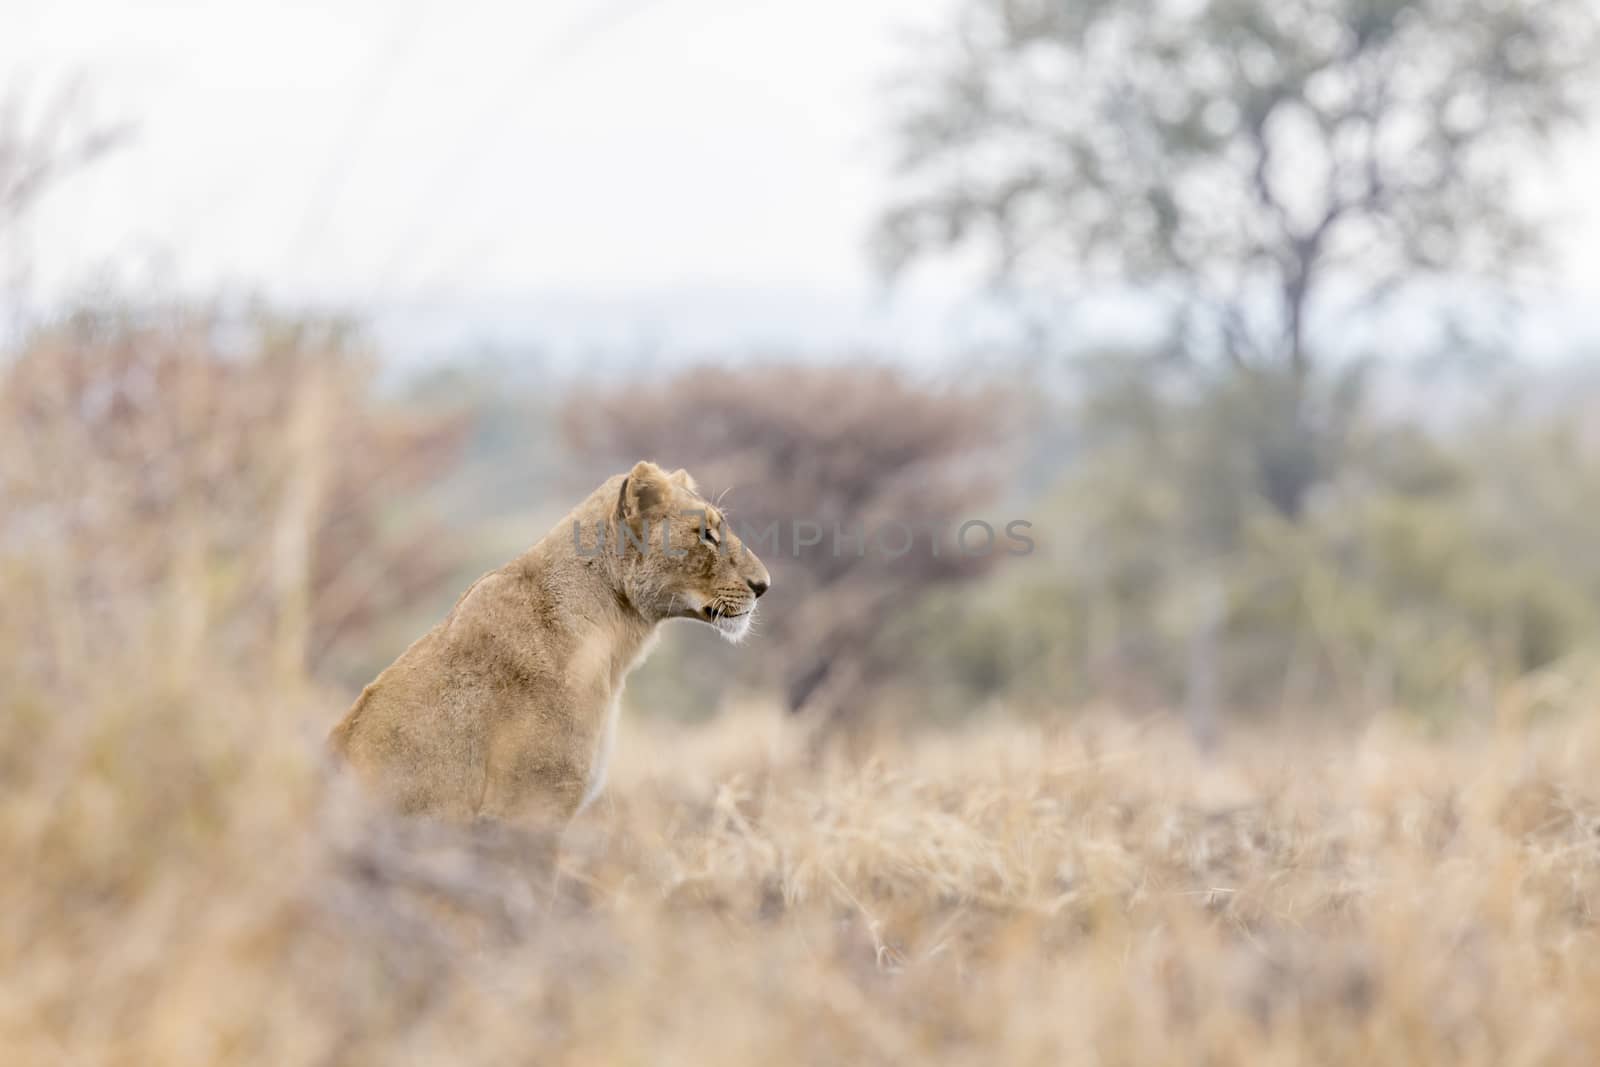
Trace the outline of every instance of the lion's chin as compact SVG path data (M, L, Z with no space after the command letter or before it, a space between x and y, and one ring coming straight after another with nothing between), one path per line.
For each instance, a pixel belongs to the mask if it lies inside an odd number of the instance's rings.
M733 616L719 616L712 620L712 625L725 640L735 644L741 643L749 634L755 611L754 604L747 612Z

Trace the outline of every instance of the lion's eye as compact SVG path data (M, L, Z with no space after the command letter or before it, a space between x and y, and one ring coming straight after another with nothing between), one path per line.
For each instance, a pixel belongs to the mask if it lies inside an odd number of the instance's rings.
M709 527L704 527L701 531L701 536L702 540L711 545L720 545L721 542L720 535L717 531Z

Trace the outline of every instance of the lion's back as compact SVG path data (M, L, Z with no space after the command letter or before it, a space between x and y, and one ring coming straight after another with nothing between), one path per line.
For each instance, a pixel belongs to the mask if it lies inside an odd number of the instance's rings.
M482 793L485 753L483 715L471 687L452 685L449 649L437 628L415 644L366 687L328 737L329 748L360 777L402 811L464 817L471 816Z

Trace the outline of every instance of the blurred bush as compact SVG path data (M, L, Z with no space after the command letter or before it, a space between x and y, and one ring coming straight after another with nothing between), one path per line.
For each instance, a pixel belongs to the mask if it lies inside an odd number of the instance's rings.
M19 667L40 678L65 678L110 648L166 648L179 663L203 641L237 668L270 676L332 671L359 648L383 618L433 588L451 569L451 546L436 536L437 522L418 508L419 492L451 467L466 423L459 412L422 411L374 397L370 359L343 324L285 320L263 312L239 320L200 310L84 312L31 337L0 368L0 569L9 593L0 604L0 642Z
M1010 482L1007 451L1018 428L996 414L1019 407L997 389L920 383L901 371L873 365L758 365L693 369L655 386L580 390L566 407L565 423L576 456L598 472L619 469L643 457L688 468L772 570L775 584L762 609L747 674L780 686L790 711L815 704L822 719L841 725L868 708L872 691L901 674L903 665L881 637L894 620L920 606L930 589L967 584L989 571L1003 555L966 555L956 551L955 534L965 520L982 519L1001 529L1006 521L986 510ZM911 528L915 545L896 556L905 539L897 526L881 551L874 538L891 523ZM802 536L818 538L815 545L799 545L796 522L808 524ZM776 543L758 544L760 533L776 529Z
M1533 402L1540 388L1525 382L1529 403L1502 402L1429 431L1366 414L1350 416L1335 479L1318 489L1299 518L1286 517L1255 489L1243 458L1253 425L1236 414L1231 396L1170 398L1123 383L1091 390L1070 412L1081 432L1079 451L1036 514L1043 551L965 602L958 626L909 628L904 648L948 688L943 704L961 708L997 696L1045 707L1107 698L1124 707L1186 708L1201 717L1258 712L1362 714L1399 707L1443 718L1484 710L1511 681L1600 651L1600 567L1592 546L1600 499L1600 452L1592 430L1593 394L1568 386L1560 402Z

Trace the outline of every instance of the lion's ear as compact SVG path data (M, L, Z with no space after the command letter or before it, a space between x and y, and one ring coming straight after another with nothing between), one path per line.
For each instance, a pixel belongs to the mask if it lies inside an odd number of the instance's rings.
M671 488L669 476L654 464L648 461L640 461L624 479L620 488L617 510L619 516L628 519L653 516L663 509L670 495Z
M670 475L670 480L679 487L689 492L693 493L698 491L698 487L691 475L684 469L680 468Z

